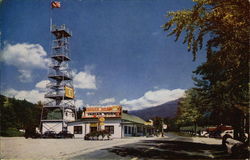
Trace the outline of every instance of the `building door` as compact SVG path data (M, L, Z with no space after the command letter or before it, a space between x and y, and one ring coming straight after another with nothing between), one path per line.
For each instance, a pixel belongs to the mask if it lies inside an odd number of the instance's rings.
M113 134L114 134L114 126L105 126L105 129L108 133Z
M74 134L82 134L82 126L74 126Z
M97 127L90 127L90 133L97 131Z
M126 126L124 126L124 134L128 134L128 127Z
M90 133L98 131L97 130L98 124L96 123L91 123L90 126Z

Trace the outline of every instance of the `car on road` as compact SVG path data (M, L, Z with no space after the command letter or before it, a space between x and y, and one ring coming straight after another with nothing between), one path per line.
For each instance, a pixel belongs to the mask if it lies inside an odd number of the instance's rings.
M56 136L56 138L73 138L74 136L74 134L73 134L68 131L63 131L59 132Z
M56 138L56 134L57 135L55 131L46 131L42 136L42 138Z
M207 137L209 137L209 133L206 131L201 131L200 136Z
M221 137L225 137L223 136L227 134L230 135L232 137L234 137L234 131L232 130L227 130L223 131L221 134L220 133Z
M214 127L209 127L205 130L209 133L209 137L214 138L221 138L226 134L233 136L233 128L232 126L222 125L218 125Z

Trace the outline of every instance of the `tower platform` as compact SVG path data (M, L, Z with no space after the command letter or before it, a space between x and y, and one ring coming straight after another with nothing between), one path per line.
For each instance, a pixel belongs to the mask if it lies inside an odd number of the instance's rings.
M71 100L75 98L71 98L66 96L62 94L54 94L46 93L48 94L44 94L46 95L43 97L52 99L57 100Z
M67 29L65 25L60 25L62 26L52 26L51 31L51 33L55 35L56 39L59 39L65 37L71 37L72 35L72 33Z
M55 54L57 55L53 55L50 57L56 60L61 62L64 61L70 61L70 58L68 56L61 54Z

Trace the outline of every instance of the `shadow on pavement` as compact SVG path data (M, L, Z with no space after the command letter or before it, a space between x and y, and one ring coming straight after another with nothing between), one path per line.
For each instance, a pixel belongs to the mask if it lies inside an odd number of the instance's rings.
M225 149L220 145L215 145L199 143L179 141L172 141L165 139L159 140L145 140L135 143L117 146L109 148L98 150L86 154L78 155L69 159L98 160L98 159L105 160L122 160L141 159L145 160L164 159L214 159L218 160L231 159L235 160L238 159L246 159L249 157L249 153L246 155L235 155L233 156L228 154Z
M136 157L140 159L233 159L244 158L242 157L233 157L227 154L224 148L220 145L212 145L197 143L189 142L177 141L155 140L146 140L138 143L125 145L121 146L117 146L112 148L107 149L108 151L116 154L122 157Z

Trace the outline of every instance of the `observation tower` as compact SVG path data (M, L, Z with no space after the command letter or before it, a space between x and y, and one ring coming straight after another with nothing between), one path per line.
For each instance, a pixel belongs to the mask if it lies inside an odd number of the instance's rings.
M47 93L46 91L45 97L47 101L44 105L42 110L41 119L41 133L43 134L47 131L55 131L57 134L61 131L67 131L67 123L71 121L75 121L76 117L76 111L74 103L74 98L75 98L72 73L69 67L70 57L69 44L69 40L72 35L72 33L67 29L65 25L60 26L52 25L51 28L51 32L54 36L54 40L52 40L51 57L51 63L49 66L49 71L48 76L49 82L46 86Z

